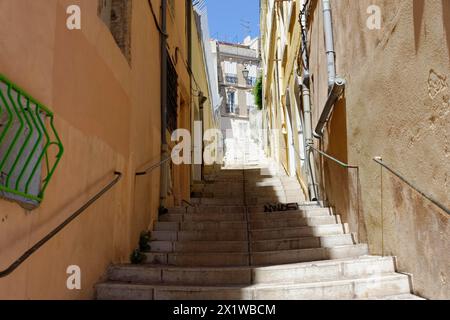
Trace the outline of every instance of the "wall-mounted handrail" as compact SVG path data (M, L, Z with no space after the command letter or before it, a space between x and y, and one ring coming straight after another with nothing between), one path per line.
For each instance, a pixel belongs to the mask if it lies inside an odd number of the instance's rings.
M351 169L359 169L359 166L350 165L343 162L322 151L321 151L311 145L307 147L309 148L323 156L333 161L343 167Z
M165 163L169 161L171 158L172 157L168 157L163 160L146 168L141 171L136 172L136 176L141 176L146 175L156 169L160 167Z
M29 249L19 258L7 268L0 272L0 278L6 277L12 273L32 255L39 249L55 236L80 215L105 194L114 186L117 184L122 177L122 173L118 172L114 172L115 176L114 180L105 187L68 218L62 223Z
M383 162L382 158L376 156L373 160L380 165L396 176L405 183L421 195L448 214L450 215L450 209L446 207L445 206L430 195L424 192L418 188L412 183L399 173Z
M361 203L360 190L361 187L360 182L360 167L355 165L351 165L343 162L328 154L318 149L311 145L307 145L309 149L316 152L323 157L324 157L336 163L342 167L346 169L352 169L356 170L357 180L357 187L356 185L357 191L357 231L358 239L361 239L360 225L361 215L361 206L360 201Z

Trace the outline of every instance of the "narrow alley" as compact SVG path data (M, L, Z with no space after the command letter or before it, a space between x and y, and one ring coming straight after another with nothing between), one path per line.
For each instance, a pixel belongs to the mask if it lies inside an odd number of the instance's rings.
M402 300L415 301L450 300L450 0L0 0L0 237L0 300L43 300L150 301L147 310L175 316L174 303L190 301L207 320L207 301L259 301L279 319L279 301L313 300Z

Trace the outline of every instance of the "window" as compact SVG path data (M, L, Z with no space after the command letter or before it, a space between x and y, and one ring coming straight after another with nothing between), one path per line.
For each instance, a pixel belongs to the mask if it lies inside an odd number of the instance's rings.
M257 75L258 69L256 65L252 65L248 66L249 71L249 75L247 79L246 80L247 85L252 87L256 85Z
M109 29L111 32L115 41L131 66L131 26L132 4L132 0L99 0L98 11L98 15Z
M229 113L236 113L236 92L234 91L228 91L227 94L227 107L226 112Z
M254 96L252 92L246 92L246 95L247 105L249 108L253 108L255 105L255 101Z
M230 84L236 84L238 83L237 70L237 64L236 62L226 61L224 63L225 77L225 81Z

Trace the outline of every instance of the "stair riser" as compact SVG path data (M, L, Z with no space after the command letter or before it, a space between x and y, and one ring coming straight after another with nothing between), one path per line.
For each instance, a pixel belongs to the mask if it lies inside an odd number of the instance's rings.
M304 196L300 195L301 196L294 196L286 197L282 196L278 197L269 197L251 198L247 198L246 200L246 204L250 206L263 205L265 205L269 203L298 203L304 200Z
M210 198L212 199L206 198L194 198L189 201L193 204L202 205L211 205L215 206L228 205L239 205L244 206L244 200L242 199L218 199Z
M190 252L191 253L200 252L198 253L209 252L222 252L227 253L231 252L236 253L244 253L248 252L248 242L240 242L236 241L224 242L204 241L192 242L181 242L159 241L150 242L151 252L163 252L167 253L171 252L182 253L182 252L186 253Z
M304 237L318 237L335 235L339 235L347 233L347 228L345 224L344 225L336 224L336 225L313 227L304 227L292 229L267 230L251 231L250 236L252 241L265 240L288 239Z
M410 293L410 289L409 280L404 276L388 276L378 279L368 279L335 283L328 283L324 285L310 286L302 285L293 287L283 288L257 288L259 289L247 288L238 289L190 288L187 290L166 287L160 288L143 287L147 290L142 290L122 289L114 286L107 288L100 286L97 289L99 299L111 299L115 300L138 299L148 300L152 299L159 300L339 300L358 299L374 297L381 295L397 295Z
M281 212L259 213L249 213L249 220L276 220L295 219L306 218L323 217L327 217L332 215L327 211L324 210L320 211L291 211Z
M340 259L356 257L368 254L368 250L366 246L360 245L358 246L352 246L336 248L321 248L298 250L275 252L253 253L251 256L251 261L252 265L264 265L287 264L291 263L315 261Z
M254 213L264 213L265 211L265 206L268 204L273 204L269 202L268 203L257 205L252 205L247 207L248 212L253 214ZM301 203L297 202L299 205L299 210L311 212L319 211L323 211L325 210L329 212L333 212L332 211L331 209L327 209L321 208L317 206L302 206ZM295 201L292 203L296 203Z
M231 213L229 214L181 214L175 215L177 214L172 214L164 215L160 217L159 221L164 222L190 222L213 221L245 221L245 213Z
M287 240L263 241L258 242L254 242L251 244L252 252L261 252L271 251L292 250L300 249L317 248L329 248L337 246L342 246L355 244L351 235L343 235L341 236L337 236L317 238L307 238Z
M245 207L241 205L239 206L201 206L201 205L195 208L190 207L182 211L178 209L177 212L170 210L169 209L169 213L181 213L204 214L208 214L215 213L213 214L238 213L244 213L245 211Z
M247 222L242 220L240 221L212 221L178 222L163 222L161 221L156 223L154 229L156 231L212 231L241 230L247 230ZM340 216L328 216L326 217L303 218L282 220L275 219L271 220L268 219L248 222L250 230L272 229L301 227L308 226L312 227L316 226L336 224L340 224Z
M156 222L154 229L156 231L218 231L239 230L247 230L247 226L246 222L242 221L234 222L212 222L185 222L181 223L173 222Z
M219 191L209 191L205 190L201 192L195 192L197 198L205 197L206 198L215 198L240 197L244 197L244 195L248 198L261 197L271 197L294 196L303 195L303 191L298 188L286 190L282 188L278 190L260 190L256 189L247 190L246 188L245 193L241 190L235 190L231 189Z
M211 209L211 213L189 213L167 214L160 216L159 221L164 222L190 222L213 221L246 221L246 213L214 213ZM292 211L282 212L260 213L253 213L249 214L249 220L283 220L322 217L329 217L331 213L327 210L314 210L312 211Z
M144 261L148 264L161 264L174 266L193 267L215 267L238 266L249 266L249 255L245 253L239 254L203 254L187 254L175 253L171 254L159 253L147 253L144 255L148 258Z
M115 267L110 269L108 273L108 279L111 281L130 282L142 284L158 284L162 283L172 285L180 284L194 286L239 285L264 284L301 283L328 281L350 278L357 278L378 276L395 272L394 264L392 259L385 258L360 262L353 263L338 263L322 265L307 265L309 266L295 265L275 268L241 269L236 268L230 269L183 269L167 268L163 269L153 268L143 268Z
M226 232L212 232L204 231L206 232L186 231L177 232L175 231L155 231L151 233L151 240L156 241L245 241L249 238L246 230L229 230Z
M306 226L311 226L311 227L323 225L337 224L341 223L340 216L328 216L326 217L303 218L293 219L289 219L283 220L279 219L255 221L250 221L250 230L270 229L281 228L286 228L290 227L292 228Z
M250 254L251 265L259 266L266 265L285 264L314 261L339 259L356 257L368 254L367 246L362 245L353 246L334 248L320 248L274 252L268 252L254 253ZM215 253L197 254L199 253L149 253L145 254L147 258L146 264L161 264L179 266L211 267L234 266L244 266L249 265L249 255L245 253L228 253L226 254L213 252Z

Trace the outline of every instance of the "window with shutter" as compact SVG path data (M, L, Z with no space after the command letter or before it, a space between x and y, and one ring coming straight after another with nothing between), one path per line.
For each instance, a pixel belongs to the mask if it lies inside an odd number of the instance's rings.
M109 29L115 41L130 65L131 65L131 28L132 6L132 0L99 0L98 5L98 15Z

